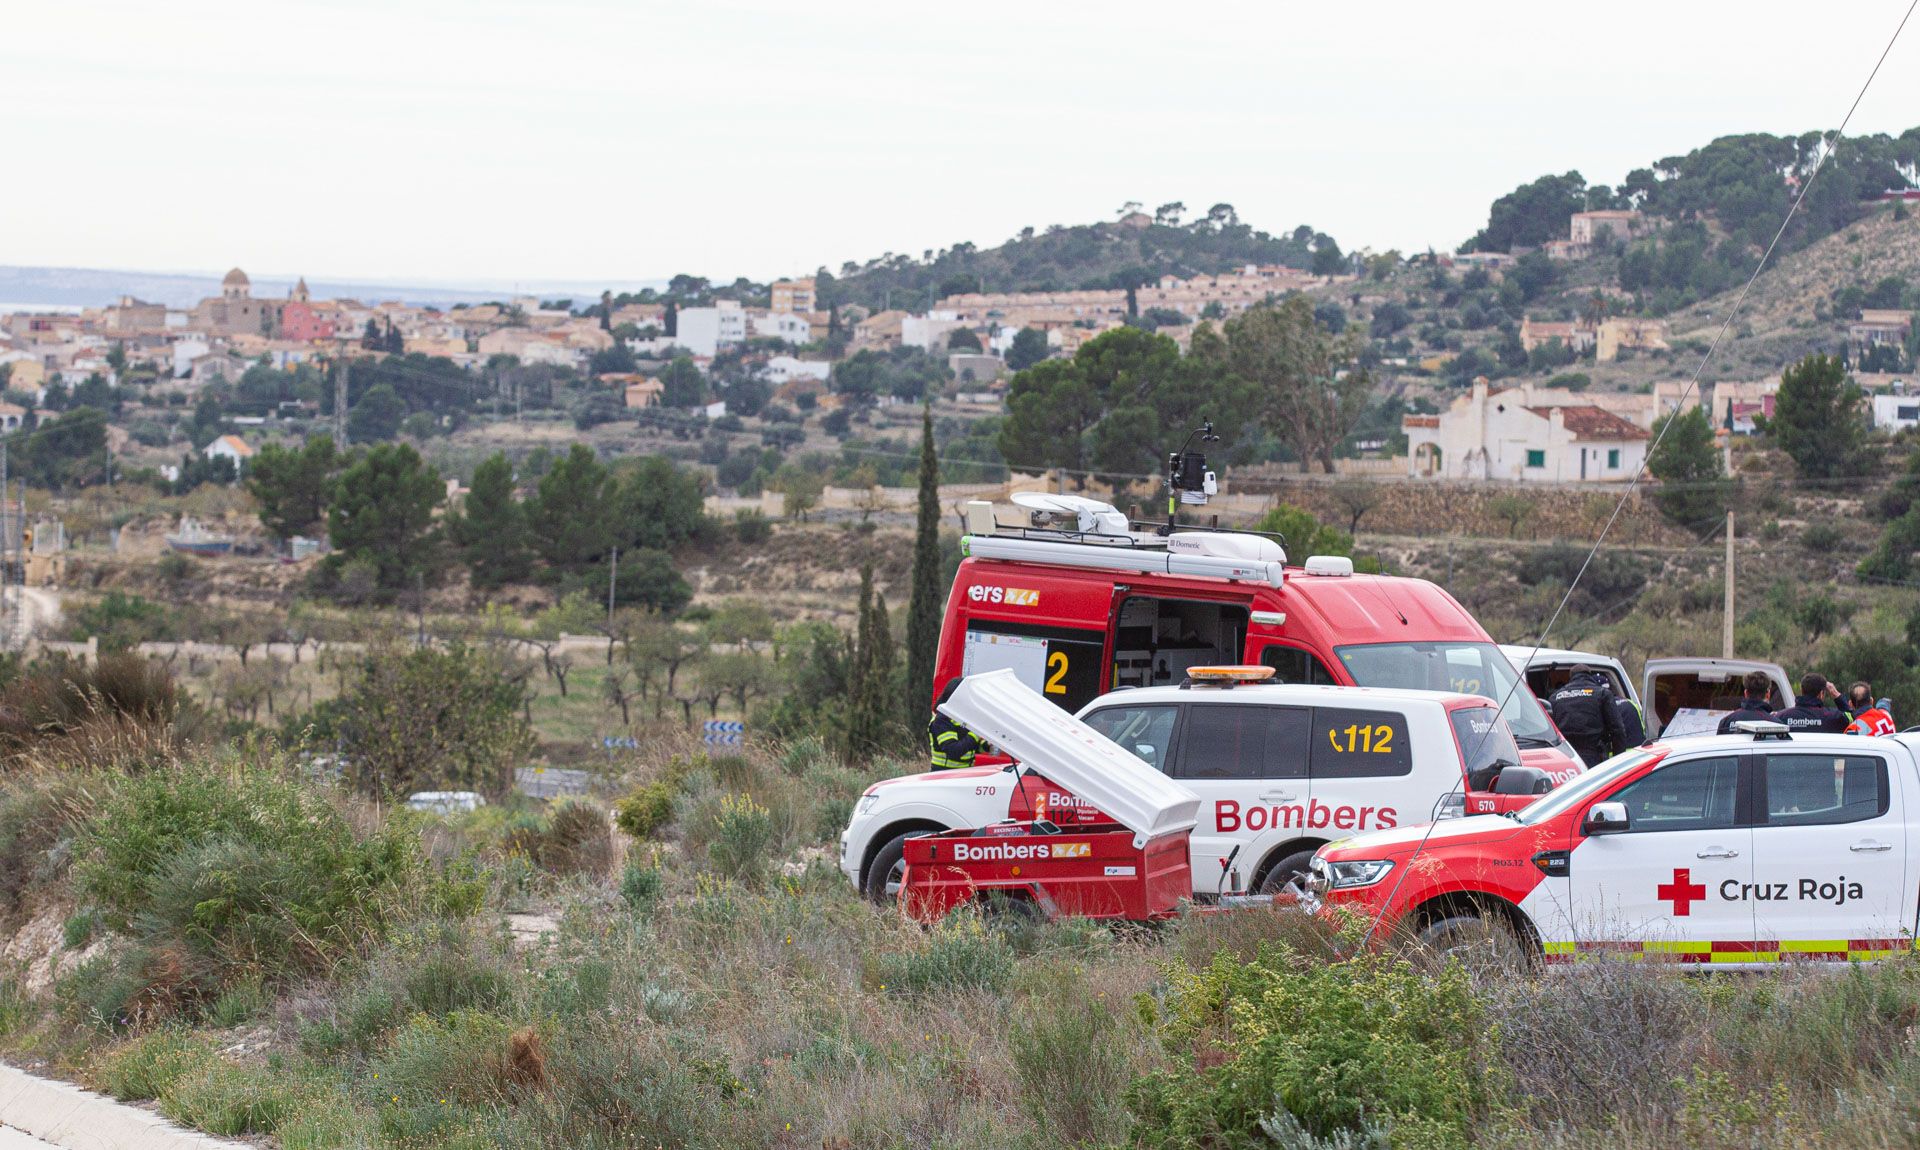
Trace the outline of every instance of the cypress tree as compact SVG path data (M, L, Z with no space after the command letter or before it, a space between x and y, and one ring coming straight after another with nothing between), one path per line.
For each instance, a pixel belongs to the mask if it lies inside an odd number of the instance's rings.
M889 720L896 689L895 670L895 653L890 631L889 612L884 594L876 593L868 631L870 648L866 670L868 700L865 709L870 716L871 729L868 751L877 752L887 746L897 745L899 740L892 732Z
M903 717L910 736L927 722L930 711L943 601L940 583L938 469L932 433L930 407L923 407L923 435L920 453L918 503L906 640L907 664Z

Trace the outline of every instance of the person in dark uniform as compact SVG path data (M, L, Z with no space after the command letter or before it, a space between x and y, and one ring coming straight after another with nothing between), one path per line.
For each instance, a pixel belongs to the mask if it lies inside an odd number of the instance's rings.
M935 770L973 767L977 755L988 748L988 744L966 727L950 719L938 710L938 705L948 702L962 681L955 677L944 688L937 701L936 708L929 723L928 734L932 766Z
M1617 698L1608 680L1585 664L1574 667L1567 683L1551 695L1550 708L1555 724L1588 766L1596 765L1617 752L1635 744L1629 743L1616 702Z
M1843 733L1852 719L1835 705L1840 699L1840 692L1822 674L1810 673L1803 677L1793 706L1777 713L1772 717L1794 731L1818 731L1830 733Z
M1638 703L1629 697L1615 696L1615 708L1621 720L1623 736L1623 743L1616 748L1616 753L1621 750L1642 745L1647 741L1642 712Z
M1772 679L1766 672L1752 671L1745 675L1743 681L1744 694L1739 708L1722 717L1716 733L1725 734L1730 733L1734 723L1748 721L1777 721L1777 716L1769 699L1772 689Z

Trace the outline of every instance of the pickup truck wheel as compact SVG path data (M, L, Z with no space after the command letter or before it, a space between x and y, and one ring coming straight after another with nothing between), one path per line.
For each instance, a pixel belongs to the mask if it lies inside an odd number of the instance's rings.
M888 840L876 853L866 873L863 892L868 899L876 904L889 907L897 904L901 885L905 874L904 845L911 833L903 833Z
M1285 893L1289 883L1297 883L1297 890L1304 891L1311 861L1315 853L1312 848L1291 853L1274 864L1263 878L1257 894L1278 896Z
M1506 977L1527 970L1532 964L1532 954L1516 934L1511 924L1496 914L1484 915L1469 913L1438 919L1422 929L1417 936L1418 941L1438 963L1458 960L1474 979Z

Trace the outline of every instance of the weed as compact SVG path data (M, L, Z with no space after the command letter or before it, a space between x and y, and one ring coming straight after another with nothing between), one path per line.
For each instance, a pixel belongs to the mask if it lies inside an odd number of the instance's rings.
M712 835L708 847L709 858L716 870L726 877L745 882L757 882L765 871L769 852L775 840L773 821L767 809L745 794L733 794L722 797L718 811L713 815Z
M206 1009L205 1018L208 1025L221 1029L239 1026L264 1013L270 1007L270 999L263 984L257 979L238 981L230 986Z
M133 1040L108 1055L98 1066L99 1083L113 1097L122 1101L143 1101L157 1099L171 1089L180 1079L217 1055L211 1041L176 1027L161 1027Z
M514 1075L509 1040L514 1028L503 1018L479 1011L459 1011L444 1017L418 1016L394 1034L380 1058L373 1065L378 1076L377 1092L391 1104L406 1108L419 1105L434 1106L453 1104L479 1106L505 1100Z
M1080 980L1068 979L1044 997L1036 998L1014 1023L1008 1035L1008 1047L1027 1113L1034 1119L1043 1135L1056 1139L1100 1145L1117 1144L1125 1134L1127 1122L1121 1097L1133 1074L1126 1050L1116 1033L1120 1024L1108 1006Z
M68 950L80 949L86 946L92 939L99 924L99 913L91 908L84 908L65 918L62 927L63 944Z
M180 1122L217 1135L272 1134L292 1108L295 1094L278 1073L268 1068L236 1065L215 1057L202 1060L179 1077L158 1096L162 1112Z
M866 981L882 989L904 994L920 994L949 989L981 989L993 991L1004 989L1011 979L1015 961L1013 950L1003 938L987 929L977 915L955 914L929 930L921 946L904 952L877 955L870 960Z

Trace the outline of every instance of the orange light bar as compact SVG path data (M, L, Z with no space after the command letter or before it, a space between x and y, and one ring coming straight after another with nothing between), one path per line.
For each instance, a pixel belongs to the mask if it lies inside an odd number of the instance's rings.
M1276 668L1260 665L1220 665L1216 666L1198 666L1189 668L1186 673L1190 680L1196 682L1258 682L1273 678Z

